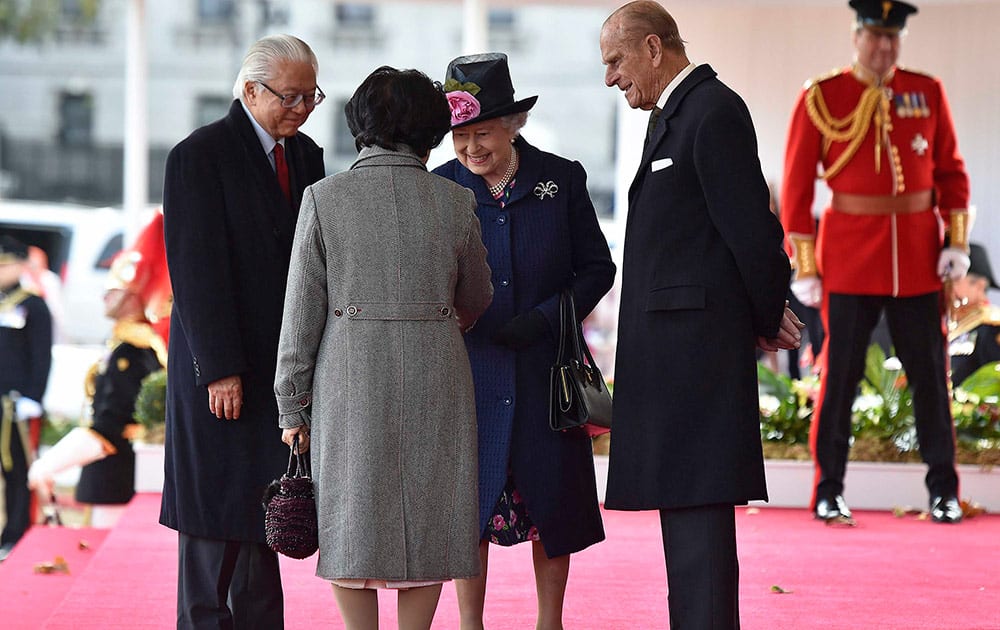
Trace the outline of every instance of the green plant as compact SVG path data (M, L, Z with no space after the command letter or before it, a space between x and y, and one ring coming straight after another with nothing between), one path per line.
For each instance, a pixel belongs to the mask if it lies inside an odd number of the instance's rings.
M852 407L853 439L851 459L882 461L918 461L912 398L903 369L895 357L886 357L880 347L874 344L867 351L864 377L859 385L859 393ZM809 429L813 415L817 380L814 375L798 381L777 373L758 363L758 376L760 400L760 428L766 456L808 460ZM1000 363L991 363L980 368L953 390L952 409L958 441L958 462L983 465L1000 465Z
M905 372L899 359L893 356L887 357L879 345L871 344L866 355L864 377L860 384L859 394L852 407L853 431L855 435L863 435L885 440L890 440L902 451L912 451L917 447L913 411L912 396L907 384Z
M813 412L812 395L816 380L815 376L804 380L794 380L787 376L774 372L758 362L758 387L760 399L761 431L762 437L765 441L789 444L808 444L809 436L809 428Z
M147 431L158 430L164 425L165 418L166 380L167 376L165 368L148 374L143 380L135 404L134 417Z

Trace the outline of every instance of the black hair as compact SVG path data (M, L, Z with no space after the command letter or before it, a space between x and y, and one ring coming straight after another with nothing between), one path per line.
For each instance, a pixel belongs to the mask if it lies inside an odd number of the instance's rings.
M423 156L439 144L450 129L451 112L441 87L419 70L400 70L387 66L380 66L362 82L344 107L349 128L355 138L356 147L359 151L365 146L378 146L391 150L398 150L401 144L409 146L419 156Z

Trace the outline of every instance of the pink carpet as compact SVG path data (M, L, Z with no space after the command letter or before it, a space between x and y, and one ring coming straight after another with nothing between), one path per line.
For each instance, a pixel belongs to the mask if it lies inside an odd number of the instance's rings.
M851 529L828 527L813 520L806 510L770 508L737 510L741 565L741 610L744 630L801 629L1000 629L1000 515L982 515L956 526L938 525L909 516L900 519L886 512L857 512L858 527ZM173 628L176 573L176 534L156 524L159 494L138 495L118 526L107 534L93 530L34 528L0 569L0 600L6 608L0 627L15 630L45 628L75 630L118 628ZM568 629L667 628L665 574L656 513L604 512L608 540L573 557L564 622ZM487 628L533 628L535 609L529 547L524 545L508 549L492 547L486 621ZM315 558L302 561L283 560L287 629L342 628L329 586L314 576ZM446 584L433 628L458 628L454 588ZM71 567L71 575L34 575L32 564L63 554ZM395 597L382 594L383 627L395 628ZM76 549L80 538L90 541L91 552ZM773 593L774 585L787 592Z

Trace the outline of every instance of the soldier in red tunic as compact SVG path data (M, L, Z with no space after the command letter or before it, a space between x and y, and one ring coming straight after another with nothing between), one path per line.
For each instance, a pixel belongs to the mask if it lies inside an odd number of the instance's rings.
M954 457L954 432L950 408L941 302L942 280L962 278L968 269L968 177L958 150L950 111L941 81L931 76L896 66L906 19L917 7L899 1L853 0L848 4L857 12L853 41L857 52L854 65L807 82L791 119L782 189L782 219L796 272L791 291L807 306L820 306L827 333L820 392L810 438L818 472L812 506L819 520L853 520L842 493L851 432L851 411L871 334L883 310L911 388L920 452L929 469L925 479L930 493L930 513L935 522L957 522L962 519ZM812 208L816 175L830 186L832 198L816 228Z

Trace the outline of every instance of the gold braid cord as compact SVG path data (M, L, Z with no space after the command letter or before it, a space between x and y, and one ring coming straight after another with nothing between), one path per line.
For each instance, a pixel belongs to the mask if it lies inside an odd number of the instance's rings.
M809 88L806 94L805 103L808 116L814 125L824 138L823 152L825 156L832 142L849 142L848 146L835 163L820 175L821 179L828 180L836 175L854 156L865 137L872 122L875 122L876 146L876 170L879 165L878 156L881 146L882 129L889 121L886 115L887 100L882 89L871 85L863 92L855 109L844 118L836 119L830 113L822 96L821 88L817 82Z

